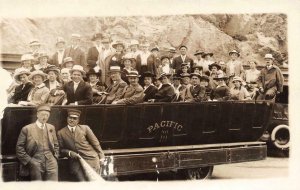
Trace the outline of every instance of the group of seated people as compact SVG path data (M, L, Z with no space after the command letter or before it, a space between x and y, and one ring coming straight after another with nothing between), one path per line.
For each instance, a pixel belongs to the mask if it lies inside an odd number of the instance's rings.
M229 52L230 60L226 63L221 61L217 62L212 61L213 53L207 53L197 50L194 55L197 59L193 60L186 55L187 47L183 45L179 47L180 55L176 58L168 55L158 56L157 52L160 50L157 47L150 50L156 54L155 62L144 62L148 64L143 64L144 57L142 53L137 56L139 60L136 59L129 53L121 57L119 62L114 61L114 56L112 56L110 61L101 66L99 59L93 67L84 68L81 64L76 64L72 57L65 57L61 65L51 64L54 61L49 61L47 55L43 53L39 54L36 59L30 54L24 54L21 58L21 67L16 69L14 73L15 82L13 83L8 91L8 101L9 105L36 106L46 103L52 105L80 105L103 104L133 104L147 102L190 102L213 101L242 100L249 100L258 98L263 95L261 99L267 98L272 99L282 88L283 79L280 69L273 64L274 57L270 54L266 54L265 58L267 67L261 71L256 70L257 63L253 61L248 62L250 69L244 70L242 63L239 59L240 53L235 50ZM107 72L104 67L109 67ZM112 45L117 49L119 47Z

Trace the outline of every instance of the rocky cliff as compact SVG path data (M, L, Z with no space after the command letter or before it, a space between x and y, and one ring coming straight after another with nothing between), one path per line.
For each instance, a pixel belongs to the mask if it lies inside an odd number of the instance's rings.
M80 33L83 37L82 46L86 51L92 44L90 38L94 33L99 32L105 33L111 36L113 40L120 39L128 42L133 38L140 40L149 40L152 45L157 45L163 49L171 46L178 47L182 44L186 44L189 48L189 54L192 55L196 49L213 52L215 61L223 60L228 61L228 51L234 48L240 51L242 59L246 61L255 59L262 65L262 58L265 53L272 53L275 57L278 63L282 63L282 57L281 53L287 53L287 16L283 14L211 14L207 15L180 15L153 17L146 16L132 17L103 17L37 18L10 19L6 18L1 20L2 53L23 53L28 51L28 44L31 39L35 38L39 39L43 45L42 48L51 55L55 50L55 41L58 36L62 36L68 41L71 33Z

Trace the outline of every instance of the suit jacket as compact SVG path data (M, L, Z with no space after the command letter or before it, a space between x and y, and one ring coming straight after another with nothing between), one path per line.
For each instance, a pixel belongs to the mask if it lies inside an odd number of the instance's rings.
M117 103L118 104L125 104L130 105L140 103L144 102L143 101L144 94L143 89L140 85L134 86L130 85L125 87L123 93Z
M78 105L88 105L92 104L92 99L93 95L91 86L87 83L83 81L80 82L75 92L74 91L74 82L72 81L70 81L63 86L63 90L65 91L67 99L67 104L78 102Z
M154 85L150 85L147 89L144 90L144 95L145 93L144 100L146 102L150 99L154 99L155 94L158 92L157 86L156 88Z
M85 55L85 53L78 47L75 49L71 48L73 47L68 47L65 51L66 57L72 57L73 61L74 59L74 64L76 65L80 65L84 67L86 70L87 68L86 60Z
M187 92L186 91L185 101L190 102L199 102L207 100L206 95L206 88L202 86L198 85L194 86L196 87L192 86L188 87L190 88L186 88Z
M181 69L181 64L184 63L190 63L190 68L193 68L193 59L189 58L191 57L186 56L185 60L183 61L181 57L181 55L178 55L180 56L174 58L172 64L172 68L176 70L175 71L177 74Z
M58 131L57 136L58 134L58 140L60 148L60 151L63 156L69 156L69 151L73 151L80 154L80 156L86 160L100 159L105 157L103 151L97 138L92 131L89 126L85 125L77 125L76 128L74 137L73 135L67 126Z
M90 47L88 51L87 58L87 63L88 69L92 69L93 68L97 65L96 63L98 59L99 53L98 49L94 46L95 47Z
M60 63L59 65L58 56L58 52L55 52L52 56L50 60L49 59L49 63L56 66L60 68L62 68L63 62L63 60L62 61L61 65ZM66 58L66 51L64 51L63 59L65 58Z
M155 95L154 98L156 103L157 102L170 102L175 98L176 94L175 95L174 87L169 84L163 84L162 86Z
M18 158L23 165L27 165L36 152L38 147L37 146L38 144L43 142L38 142L38 135L37 133L38 127L35 122L24 127L23 127L19 135L16 147L16 154ZM49 144L50 150L56 159L58 158L59 152L59 146L54 126L48 123L46 123L46 128L47 128Z
M10 102L16 104L18 104L19 101L26 101L29 93L30 91L34 86L31 82L27 82L29 83L26 83L24 88L23 89L23 84L20 85L15 88L15 90L14 94L11 98Z
M122 96L124 88L128 85L127 84L125 81L121 80L120 81L113 84L107 88L106 92L109 93L106 97L105 105L106 104L111 104L114 100L118 99Z

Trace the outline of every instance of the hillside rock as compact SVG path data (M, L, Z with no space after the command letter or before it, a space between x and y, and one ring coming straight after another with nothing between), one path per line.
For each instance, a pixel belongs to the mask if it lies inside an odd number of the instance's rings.
M91 36L98 31L107 34L114 40L123 40L128 44L132 38L141 41L148 40L152 46L157 45L162 49L166 49L172 46L177 48L182 44L186 44L189 48L188 53L192 56L197 49L213 52L215 61L223 60L228 61L228 52L232 49L238 49L241 53L241 58L246 61L254 59L263 65L263 55L266 53L273 53L279 63L282 61L281 53L287 53L287 19L286 15L280 14L211 14L207 15L178 15L154 17L149 16L131 17L74 17L52 18L26 18L18 19L2 18L1 23L2 53L24 53L29 51L28 42L34 38L40 39L43 49L51 55L55 50L55 41L58 36L64 37L69 43L71 33L80 33L82 36L82 48L86 51L92 45Z

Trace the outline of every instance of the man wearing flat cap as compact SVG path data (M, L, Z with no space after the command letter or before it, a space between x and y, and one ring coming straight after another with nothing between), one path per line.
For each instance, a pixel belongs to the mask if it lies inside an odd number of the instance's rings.
M69 109L68 112L67 122L67 126L58 131L58 139L60 147L61 153L63 156L67 156L69 159L69 170L71 174L75 176L78 181L86 181L87 179L81 166L79 159L83 159L100 175L100 161L103 162L105 157L102 149L98 140L89 126L85 125L79 125L81 111L76 109Z
M176 57L173 59L172 68L175 69L176 74L177 73L179 72L181 68L181 64L184 63L188 63L189 67L192 68L193 66L193 59L189 58L186 53L187 53L187 48L188 50L187 46L183 45L182 44L179 48L180 54L178 57Z
M47 122L50 115L50 107L47 105L41 105L37 107L37 119L35 123L30 124L23 127L18 138L16 149L16 154L21 163L20 174L21 176L25 176L29 174L32 180L39 180L48 181L46 180L57 181L58 179L58 166L57 162L59 151L59 146L58 141L56 135L55 127Z

